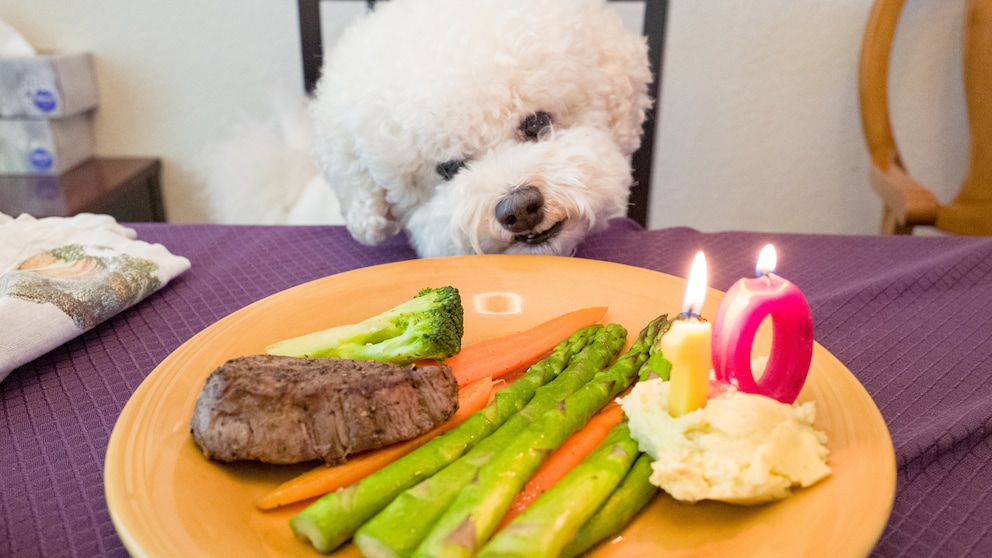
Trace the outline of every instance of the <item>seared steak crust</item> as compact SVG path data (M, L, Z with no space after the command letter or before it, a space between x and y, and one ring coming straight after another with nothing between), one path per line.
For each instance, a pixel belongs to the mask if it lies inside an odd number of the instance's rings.
M449 418L457 409L457 383L448 366L401 366L379 362L321 358L313 359L268 355L253 355L230 360L211 373L198 397L191 423L193 439L207 457L223 461L254 460L271 463L295 463L318 459L330 464L343 463L348 455L384 446L420 435Z

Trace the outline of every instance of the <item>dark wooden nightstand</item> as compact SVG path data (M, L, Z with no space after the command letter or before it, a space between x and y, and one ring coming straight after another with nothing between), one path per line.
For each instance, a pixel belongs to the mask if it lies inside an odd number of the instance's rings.
M36 217L57 216L69 216L84 212L108 214L121 222L166 221L161 196L160 174L161 164L157 158L93 158L57 176L0 175L0 212L13 216L26 213Z

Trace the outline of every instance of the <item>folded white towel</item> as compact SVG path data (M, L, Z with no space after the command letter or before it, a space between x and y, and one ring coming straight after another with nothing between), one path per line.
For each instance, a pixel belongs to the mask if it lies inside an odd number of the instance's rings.
M171 254L164 246L136 240L136 231L121 225L108 215L82 214L71 217L50 217L38 219L25 214L15 218L0 213L0 382L14 369L63 344L145 298L191 267L188 259Z

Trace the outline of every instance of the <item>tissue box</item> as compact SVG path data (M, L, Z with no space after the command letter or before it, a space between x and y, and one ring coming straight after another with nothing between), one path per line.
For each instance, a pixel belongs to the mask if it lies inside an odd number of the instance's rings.
M98 95L92 57L89 53L74 54L51 54L27 57L0 58L0 117L36 117L53 118L76 114L97 107Z
M56 119L5 118L0 119L0 174L25 175L57 175L93 156L94 148L91 113L81 113Z

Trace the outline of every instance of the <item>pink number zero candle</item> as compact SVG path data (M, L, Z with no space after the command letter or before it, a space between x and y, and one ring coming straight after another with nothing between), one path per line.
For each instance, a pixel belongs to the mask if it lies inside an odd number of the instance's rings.
M773 245L766 245L759 255L756 278L744 278L736 282L728 291L718 310L713 326L712 341L712 357L716 379L734 385L743 392L761 394L789 404L794 402L803 386L811 364L813 344L813 326L811 313L807 302L801 291L792 283L774 273L776 256ZM769 315L772 321L773 335L769 358L764 373L756 381L751 365L751 355L755 334L763 320Z

